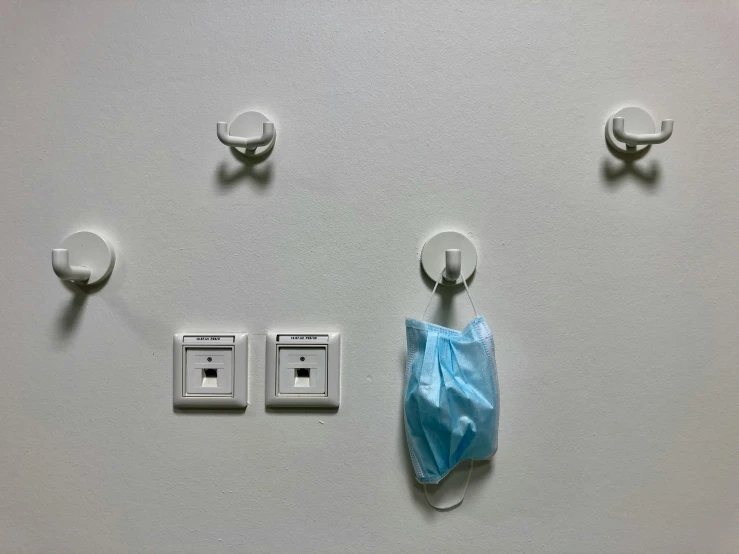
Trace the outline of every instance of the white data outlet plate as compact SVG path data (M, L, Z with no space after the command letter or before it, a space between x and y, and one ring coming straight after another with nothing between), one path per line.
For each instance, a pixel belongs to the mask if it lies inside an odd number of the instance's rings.
M247 404L247 333L204 334L182 333L174 335L173 358L173 405L178 408L245 408Z
M299 334L269 333L267 339L265 389L266 406L274 408L284 407L311 408L338 408L340 403L340 337L338 333Z

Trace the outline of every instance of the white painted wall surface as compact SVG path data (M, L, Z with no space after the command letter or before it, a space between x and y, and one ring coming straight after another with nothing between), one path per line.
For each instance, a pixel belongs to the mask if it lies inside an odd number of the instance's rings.
M739 10L735 2L616 1L522 2L228 2L3 2L0 8L1 227L0 548L1 552L272 552L731 553L739 551L739 342L736 337L739 309L739 197L737 153ZM470 232L481 258L472 290L496 337L502 404L500 447L494 463L477 467L464 505L448 514L431 511L411 474L401 424L404 316L420 316L431 289L421 278L417 255L425 239L445 228ZM203 414L172 412L171 335L192 330L245 330L252 334L250 407L243 414ZM308 331L341 330L343 341L342 405L337 414L265 413L262 334L270 330ZM81 228L101 231L116 243L120 260L109 284L93 295L76 295L52 274L49 250ZM603 125L610 112L632 102L676 123L674 136L626 172L604 146ZM268 163L245 170L215 138L215 123L249 108L262 109L278 124L277 146ZM472 316L464 294L453 294L435 320L458 327Z

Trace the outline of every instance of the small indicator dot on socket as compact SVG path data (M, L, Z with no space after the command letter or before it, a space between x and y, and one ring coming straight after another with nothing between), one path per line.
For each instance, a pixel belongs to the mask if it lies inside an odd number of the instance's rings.
M212 362L212 357L208 357L207 360L208 362Z
M305 361L305 357L303 356L301 356L300 359L301 363L303 361Z

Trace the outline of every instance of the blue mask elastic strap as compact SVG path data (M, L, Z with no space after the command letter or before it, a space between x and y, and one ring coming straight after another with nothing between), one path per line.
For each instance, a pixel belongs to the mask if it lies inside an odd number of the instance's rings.
M424 493L428 504L437 510L443 511L450 510L462 503L465 497L468 486L474 463L473 459L468 461L470 463L461 493L457 498L442 505L433 503L430 497L428 487L440 487L452 485L452 482L441 485L443 481L436 485L424 485ZM455 480L455 476L451 474L447 477L452 476L452 480Z
M432 290L431 297L423 313L421 320L425 322L425 316L429 308L432 301L433 301L433 297L436 291L438 286L443 278L443 270L442 270ZM463 275L461 275L462 280L469 299L476 317L480 317L475 307L474 303L472 299L471 294L465 279Z

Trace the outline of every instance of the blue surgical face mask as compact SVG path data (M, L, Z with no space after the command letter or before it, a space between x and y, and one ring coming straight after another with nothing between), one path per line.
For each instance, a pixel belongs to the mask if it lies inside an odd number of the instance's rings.
M405 376L406 388L404 403L406 438L417 480L424 485L438 483L461 461L490 459L496 453L499 410L498 390L493 337L483 317L478 316L475 309L476 317L461 332L423 321L426 311L420 320L406 319L408 357ZM472 302L466 282L465 289ZM456 503L461 502L465 492Z

